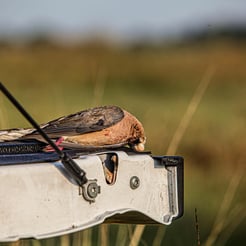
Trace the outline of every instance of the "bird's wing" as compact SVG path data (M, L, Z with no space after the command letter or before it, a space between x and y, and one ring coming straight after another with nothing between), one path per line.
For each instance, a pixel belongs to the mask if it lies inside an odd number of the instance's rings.
M63 136L70 136L82 134L92 132L99 131L115 124L121 120L124 116L124 113L122 109L116 106L105 106L101 107L98 107L81 111L77 113L62 117L42 125L41 126L44 132L50 136L51 138L55 138ZM24 136L27 138L40 134L36 131L32 132L31 134Z

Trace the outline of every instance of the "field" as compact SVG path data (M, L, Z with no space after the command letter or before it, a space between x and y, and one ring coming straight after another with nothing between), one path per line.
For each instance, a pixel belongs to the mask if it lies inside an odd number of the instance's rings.
M198 234L195 227L195 207L197 213L201 245L244 245L245 241L246 214L244 210L246 185L244 178L246 153L246 99L246 42L227 39L223 40L217 39L212 41L170 45L121 45L104 43L97 40L74 46L61 46L50 43L38 43L20 46L4 45L0 46L0 79L12 92L38 122L42 123L60 116L98 105L114 104L123 107L138 117L145 127L147 138L147 149L158 155L173 154L184 156L185 160L185 215L168 227L152 226L145 226L141 237L141 228L134 225L102 225L92 229L62 237L38 241L34 240L24 240L14 245L83 245L113 245L129 245L135 231L140 233L139 245L193 245L197 245ZM0 128L24 127L29 125L6 99L0 94ZM179 139L176 146L172 145L175 134Z

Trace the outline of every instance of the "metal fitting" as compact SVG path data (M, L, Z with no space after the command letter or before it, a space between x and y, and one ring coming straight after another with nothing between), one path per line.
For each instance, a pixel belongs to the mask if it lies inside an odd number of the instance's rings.
M100 187L97 183L96 181L98 180L88 180L88 182L82 186L82 192L84 199L90 202L95 202L95 199L97 196L101 191Z
M130 185L131 189L137 189L140 185L140 179L136 176L132 176L130 180Z

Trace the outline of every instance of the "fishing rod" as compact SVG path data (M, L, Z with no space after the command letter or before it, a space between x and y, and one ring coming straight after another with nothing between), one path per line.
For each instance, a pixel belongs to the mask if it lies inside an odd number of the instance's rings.
M72 177L77 183L80 186L86 184L88 180L86 176L86 172L78 166L68 153L64 152L58 148L58 147L49 137L37 123L16 99L7 89L3 84L4 83L0 82L0 89L3 93L12 103L18 110L27 120L39 133L46 141L55 151L58 155L64 167Z

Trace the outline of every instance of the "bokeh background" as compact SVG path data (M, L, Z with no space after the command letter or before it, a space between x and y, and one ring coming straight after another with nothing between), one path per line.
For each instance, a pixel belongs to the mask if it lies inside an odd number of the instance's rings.
M246 2L242 0L232 1L213 0L201 1L132 1L128 0L100 2L96 1L36 1L0 0L0 79L22 103L34 118L40 123L87 108L99 105L113 104L123 107L138 117L145 127L147 138L147 149L156 155L175 154L185 157L185 212L183 217L168 226L147 226L143 229L134 225L102 225L77 233L44 240L23 240L13 244L21 245L130 245L134 232L140 231L139 240L131 245L198 245L198 237L202 245L245 245L246 240L245 229L245 196L246 120ZM0 129L30 126L4 97L0 94ZM194 220L196 208L198 220ZM195 230L198 223L199 233Z

